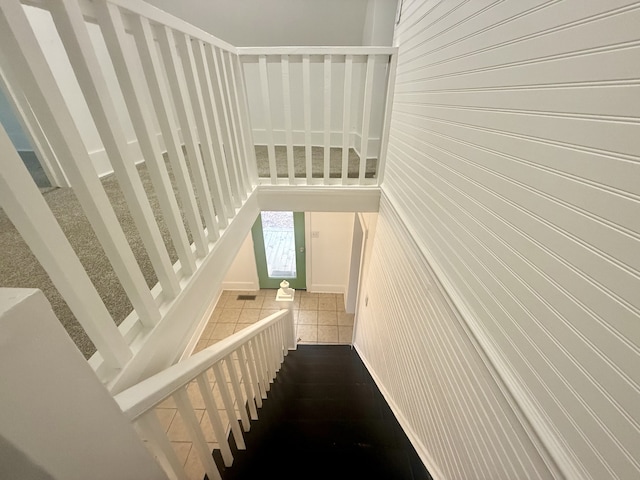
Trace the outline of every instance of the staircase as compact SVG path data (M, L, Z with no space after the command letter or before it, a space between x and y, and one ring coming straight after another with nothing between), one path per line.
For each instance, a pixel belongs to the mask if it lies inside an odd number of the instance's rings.
M290 352L275 380L260 412L260 420L252 421L251 430L243 435L247 450L234 450L234 461L232 467L225 467L219 451L214 450L214 458L224 480L255 478L306 479L348 478L431 479L358 355L350 346L326 345L299 345L297 350Z

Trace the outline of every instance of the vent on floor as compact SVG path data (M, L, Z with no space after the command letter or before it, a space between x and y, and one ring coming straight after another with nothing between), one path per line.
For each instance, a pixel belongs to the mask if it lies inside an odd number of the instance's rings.
M237 300L256 300L256 295L238 295Z

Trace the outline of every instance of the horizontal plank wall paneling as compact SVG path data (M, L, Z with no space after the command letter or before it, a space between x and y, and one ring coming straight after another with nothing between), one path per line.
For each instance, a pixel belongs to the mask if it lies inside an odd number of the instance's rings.
M399 54L384 190L421 250L432 264L468 325L525 415L567 478L640 478L640 188L640 2L619 0L600 2L538 0L516 1L412 1L405 1L396 34ZM441 438L448 453L438 465L449 478L478 478L456 474L453 458L473 464L476 450L460 448L452 432ZM504 478L525 478L504 473ZM432 321L425 312L423 322Z
M503 391L504 387L494 376L489 364L446 295L417 244L387 197L382 197L370 266L360 293L355 345L382 389L408 435L435 479L483 479L500 480L553 478L553 461L547 458L533 431L525 429L526 424Z

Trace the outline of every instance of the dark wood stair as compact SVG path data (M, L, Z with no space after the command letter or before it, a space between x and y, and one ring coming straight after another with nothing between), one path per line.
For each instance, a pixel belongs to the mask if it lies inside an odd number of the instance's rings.
M224 480L261 478L298 479L345 479L349 478L427 480L431 478L355 350L348 346L300 345L297 350L289 353L258 415L260 419L251 423L251 430L245 434L246 450L239 451L233 447L234 463L230 468L224 467L219 451L213 451L214 458Z

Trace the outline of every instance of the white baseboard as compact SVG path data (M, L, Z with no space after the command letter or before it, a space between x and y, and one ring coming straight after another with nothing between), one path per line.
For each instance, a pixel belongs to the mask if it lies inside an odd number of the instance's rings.
M310 286L307 289L308 292L313 293L331 293L344 294L346 286L342 285L320 284L316 285Z
M259 284L255 282L222 282L222 290L243 291L254 291L260 289Z
M391 409L398 422L416 451L421 460L431 475L434 480L445 480L447 479L438 466L424 445L419 441L418 436L395 403L390 395L361 351L355 342L353 345L362 361Z

